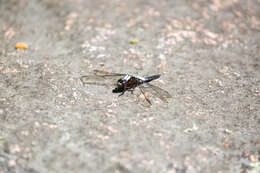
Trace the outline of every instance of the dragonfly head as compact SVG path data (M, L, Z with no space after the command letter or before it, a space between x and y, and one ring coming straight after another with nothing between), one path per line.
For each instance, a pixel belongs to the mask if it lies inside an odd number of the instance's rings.
M119 79L117 83L116 88L111 91L114 93L120 93L124 91L124 82L125 84L124 80L120 79Z

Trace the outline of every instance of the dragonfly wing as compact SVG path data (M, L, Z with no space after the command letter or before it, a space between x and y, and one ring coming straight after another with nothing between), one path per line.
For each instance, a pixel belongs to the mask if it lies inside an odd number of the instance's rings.
M95 74L91 75L82 76L80 79L83 84L87 84L102 85L115 85L118 79L122 76L124 76L124 74L114 73L112 73L104 71L98 70L94 70L93 73Z
M140 86L145 92L151 93L151 94L165 102L168 102L168 99L173 97L165 90L161 89L161 88L148 83L146 83Z
M146 95L146 94L142 87L139 87L140 90L145 99L149 104L150 105L152 105L151 101L150 101Z
M108 76L124 76L127 74L114 73L100 70L94 70L93 73L94 71L94 75L99 76L103 76L101 77Z
M80 78L81 82L85 85L86 84L103 85L107 85L109 83L105 80L106 79L100 76L88 75L90 76L83 76Z

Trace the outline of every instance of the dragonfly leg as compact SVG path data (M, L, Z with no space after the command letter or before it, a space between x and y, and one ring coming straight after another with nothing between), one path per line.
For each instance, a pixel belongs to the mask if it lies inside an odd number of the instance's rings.
M135 89L129 89L128 91L132 92L130 93L133 94L134 90Z
M127 89L125 84L124 87L124 88L122 92L119 96L119 97L123 95Z
M124 95L125 91L124 91L119 95L117 96L119 97L121 96Z

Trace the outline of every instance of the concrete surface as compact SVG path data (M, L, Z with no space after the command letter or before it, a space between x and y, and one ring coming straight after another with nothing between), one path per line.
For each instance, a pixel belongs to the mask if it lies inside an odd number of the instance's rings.
M260 0L197 0L164 0L160 1L136 0L127 1L119 0L27 0L0 0L0 173L55 173L60 172L143 173L234 173L239 172L260 173L260 167L260 47ZM173 97L166 105L153 98L153 107L147 108L141 104L142 98L137 95L128 93L121 97L111 92L112 87L94 86L84 86L79 82L79 77L90 73L95 69L144 75L161 73L163 77L152 83L166 89ZM27 43L29 49L23 50L13 48L17 42ZM130 44L131 39L138 39L138 44Z

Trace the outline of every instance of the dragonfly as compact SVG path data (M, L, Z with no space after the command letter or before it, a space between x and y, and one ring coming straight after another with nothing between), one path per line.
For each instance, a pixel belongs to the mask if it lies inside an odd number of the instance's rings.
M147 97L146 93L150 93L164 102L168 102L168 99L172 97L171 96L167 91L157 86L153 85L148 82L150 82L157 79L161 76L160 74L152 75L147 77L143 77L127 74L115 73L99 70L94 70L92 75L81 76L80 79L83 84L86 85L94 84L95 85L106 85L111 84L115 85L115 87L112 91L112 93L120 93L119 96L123 96L126 91L131 91L133 94L133 92L135 88L139 88L141 92L144 96L145 100L151 105L152 103L148 97Z

